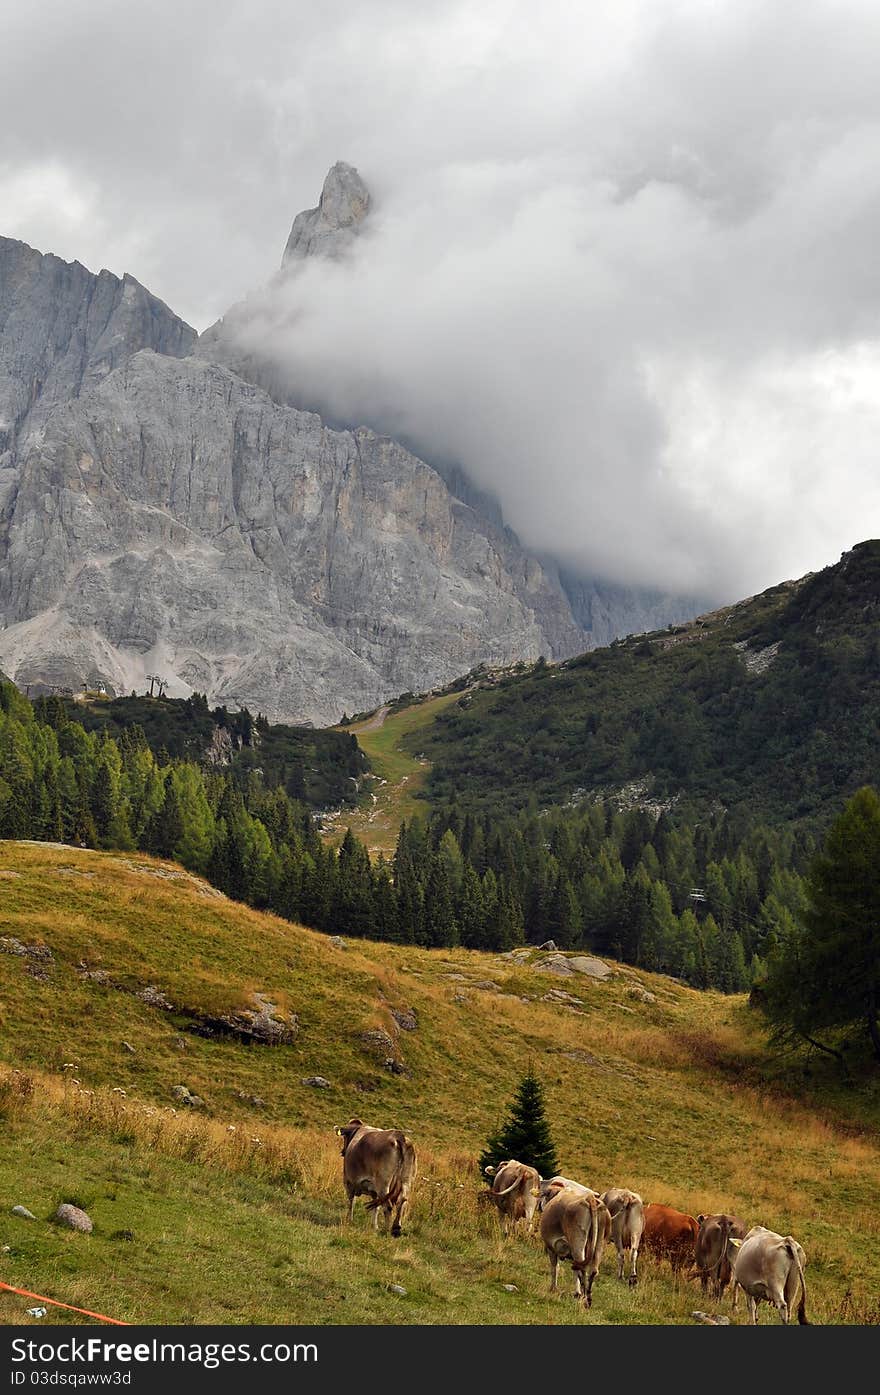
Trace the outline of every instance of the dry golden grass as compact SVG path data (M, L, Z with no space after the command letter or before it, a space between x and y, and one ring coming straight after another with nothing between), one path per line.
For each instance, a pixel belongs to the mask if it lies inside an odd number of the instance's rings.
M44 980L27 957L0 953L0 1000L4 1056L35 1088L0 1087L8 1128L7 1183L33 1152L62 1140L56 1172L100 1173L110 1157L121 1187L150 1167L156 1207L184 1220L169 1191L195 1186L185 1209L222 1244L223 1227L199 1200L222 1195L234 1213L243 1186L256 1210L239 1216L238 1244L272 1246L273 1236L295 1222L298 1242L328 1278L332 1256L321 1249L341 1212L338 1146L331 1127L353 1115L406 1128L419 1146L420 1170L413 1208L413 1258L402 1247L394 1263L416 1269L424 1289L419 1321L442 1321L443 1298L433 1266L452 1286L494 1264L533 1285L534 1254L499 1246L496 1216L479 1208L476 1156L530 1060L544 1079L548 1112L563 1171L598 1187L621 1183L687 1211L728 1210L799 1238L808 1252L812 1293L821 1314L869 1313L878 1282L876 1196L880 1181L875 1098L869 1081L854 1095L827 1090L821 1103L787 1093L777 1067L768 1062L758 1024L740 1001L697 992L667 979L637 975L658 1001L635 1007L625 975L604 983L568 978L565 988L583 1000L579 1008L541 999L559 980L493 955L354 942L337 949L325 937L226 901L167 864L89 852L0 843L0 934L50 946L54 958ZM299 1034L289 1047L262 1047L193 1036L183 1015L148 1006L128 990L154 983L177 1005L200 1011L244 1005L255 990L299 1017ZM693 1296L660 1275L653 1308L613 1291L602 1321L671 1320ZM409 1074L391 1075L363 1044L360 1034L377 1026L388 1032ZM175 1111L171 1088L182 1082L206 1100L205 1113ZM181 1254L178 1292L161 1311L196 1311ZM352 1261L361 1279L384 1252L355 1250ZM81 977L80 961L105 968L116 988ZM391 1007L414 1010L418 1031L399 1031ZM330 1078L330 1090L301 1084L312 1073ZM557 1320L537 1307L521 1321ZM467 1321L481 1321L480 1308L466 1300ZM509 1320L490 1303L487 1321Z

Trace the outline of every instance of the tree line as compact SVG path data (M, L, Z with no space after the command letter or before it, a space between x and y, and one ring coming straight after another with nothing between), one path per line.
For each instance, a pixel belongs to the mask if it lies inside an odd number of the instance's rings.
M560 948L583 948L675 975L696 986L741 991L761 972L768 945L787 929L803 900L802 880L789 867L808 852L794 834L733 824L721 815L689 828L638 809L623 813L606 804L496 819L449 807L429 819L402 824L393 858L374 861L349 829L337 850L324 845L310 811L279 785L270 787L258 768L216 769L154 751L137 723L114 738L105 730L86 731L59 702L34 708L10 683L0 686L0 837L56 841L102 849L139 850L178 861L235 899L323 931L433 947L462 946L496 952L553 938Z

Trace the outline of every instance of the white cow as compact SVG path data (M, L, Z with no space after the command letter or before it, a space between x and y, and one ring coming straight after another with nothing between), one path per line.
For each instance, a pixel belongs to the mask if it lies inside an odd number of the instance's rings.
M631 1286L637 1283L637 1258L644 1226L644 1207L641 1195L626 1188L612 1188L605 1191L601 1198L612 1217L612 1237L618 1256L618 1279L623 1280L625 1263L625 1251L630 1251L630 1272L628 1281Z
M735 1252L733 1263L733 1309L736 1310L739 1288L743 1289L748 1298L752 1324L758 1325L758 1303L763 1300L774 1303L784 1324L790 1323L792 1310L798 1297L798 1323L808 1324L805 1307L806 1291L804 1272L806 1259L803 1247L791 1236L782 1236L762 1226L755 1226L750 1229L741 1241L731 1236L728 1242Z

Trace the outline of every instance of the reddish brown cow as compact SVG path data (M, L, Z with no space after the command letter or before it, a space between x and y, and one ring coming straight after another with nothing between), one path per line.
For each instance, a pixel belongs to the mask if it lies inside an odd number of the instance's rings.
M659 1258L667 1259L675 1270L693 1263L696 1240L699 1232L699 1225L696 1218L666 1205L650 1204L644 1206L644 1228L642 1236L642 1248Z

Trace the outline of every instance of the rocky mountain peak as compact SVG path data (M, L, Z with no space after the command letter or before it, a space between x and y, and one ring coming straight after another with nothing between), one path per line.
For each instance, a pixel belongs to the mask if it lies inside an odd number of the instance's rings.
M371 201L369 190L355 167L343 161L338 161L331 168L325 178L318 206L301 212L295 217L282 260L282 267L307 256L337 257L349 246L369 210Z

